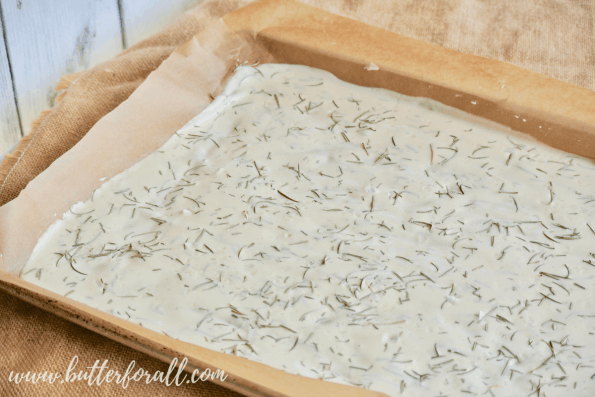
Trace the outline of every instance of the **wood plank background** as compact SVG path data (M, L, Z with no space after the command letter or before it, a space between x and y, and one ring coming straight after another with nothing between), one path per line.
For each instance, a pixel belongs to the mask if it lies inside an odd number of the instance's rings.
M31 131L31 122L37 118L40 112L54 106L56 95L54 88L62 75L87 69L118 54L125 48L140 41L169 24L178 16L202 0L0 0L0 155L17 143L20 138Z
M4 28L3 19L0 19L0 154L17 142L21 136L21 130L12 83L10 68L7 55L4 34L3 35Z

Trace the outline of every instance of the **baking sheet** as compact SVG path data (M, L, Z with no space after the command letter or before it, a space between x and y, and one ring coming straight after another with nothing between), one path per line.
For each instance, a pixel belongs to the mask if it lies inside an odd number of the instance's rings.
M229 14L180 47L120 106L97 123L81 141L27 186L17 199L0 208L0 287L30 302L167 362L173 357L189 357L188 369L199 368L223 369L231 374L223 385L250 395L381 395L374 392L296 376L256 363L171 339L23 281L17 277L41 234L73 204L87 199L105 177L109 178L128 168L164 144L175 131L206 107L232 74L238 63L274 62L300 64L327 70L343 80L360 85L386 88L408 95L429 97L445 104L523 132L542 142L574 154L595 158L595 93L501 62L460 53L411 39L288 0L264 0ZM380 70L363 69L372 61Z

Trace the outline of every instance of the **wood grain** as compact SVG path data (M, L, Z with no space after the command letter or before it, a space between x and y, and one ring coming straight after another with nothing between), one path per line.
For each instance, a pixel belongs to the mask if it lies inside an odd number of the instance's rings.
M203 0L157 0L153 1L139 0L121 0L121 13L125 40L127 47L133 45L155 33L171 23L180 15L200 3Z
M10 69L7 55L3 32L2 18L0 21L0 155L16 144L21 137L21 131L10 73Z
M12 69L17 102L24 134L29 134L31 127L31 123L42 111L54 106L56 94L54 88L62 75L84 70L116 55L123 49L117 0L105 0L101 1L89 0L31 1L0 0L4 16L6 41ZM2 136L7 135L6 130L2 128Z

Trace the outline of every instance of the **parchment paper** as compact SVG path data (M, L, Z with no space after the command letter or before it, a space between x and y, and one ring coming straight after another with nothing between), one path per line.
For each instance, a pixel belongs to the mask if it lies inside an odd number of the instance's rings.
M86 326L115 339L122 338L133 347L161 358L176 356L182 351L190 352L196 366L215 364L218 369L229 364L238 375L234 378L237 385L242 385L269 395L288 392L292 395L307 395L314 390L320 395L324 389L335 394L379 395L373 392L298 377L258 364L246 364L244 359L235 358L167 338L40 288L16 278L42 233L76 202L87 200L102 183L101 178L111 178L162 146L180 127L206 107L232 74L237 64L274 62L301 64L326 70L351 83L385 88L409 95L424 96L526 133L547 144L572 153L595 158L595 93L501 62L461 53L411 39L288 0L263 0L228 15L177 49L127 100L98 122L76 146L61 157L27 186L17 199L0 208L0 287L72 320L84 312ZM363 68L371 62L379 66L381 70L369 71Z

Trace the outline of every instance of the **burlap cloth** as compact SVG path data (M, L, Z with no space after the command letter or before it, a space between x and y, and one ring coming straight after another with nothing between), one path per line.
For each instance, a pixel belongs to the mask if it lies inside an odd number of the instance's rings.
M301 0L308 4L424 41L468 53L505 61L595 91L595 1L555 0L406 0L399 1L377 0ZM0 205L14 199L29 182L81 139L99 119L123 102L173 50L217 18L254 0L208 0L182 16L172 25L146 40L124 51L118 56L87 71L63 77L56 88L60 92L56 107L42 114L33 124L32 133L21 141L12 155L8 155L0 167ZM79 356L78 370L91 366L97 360L109 360L108 368L124 372L133 359L138 366L153 373L157 370L165 371L168 365L112 341L0 292L0 396L121 396L125 395L158 396L239 396L233 392L207 382L168 387L160 383L131 382L127 389L114 383L89 386L84 381L64 384L30 383L8 383L9 372L65 372L73 356Z

